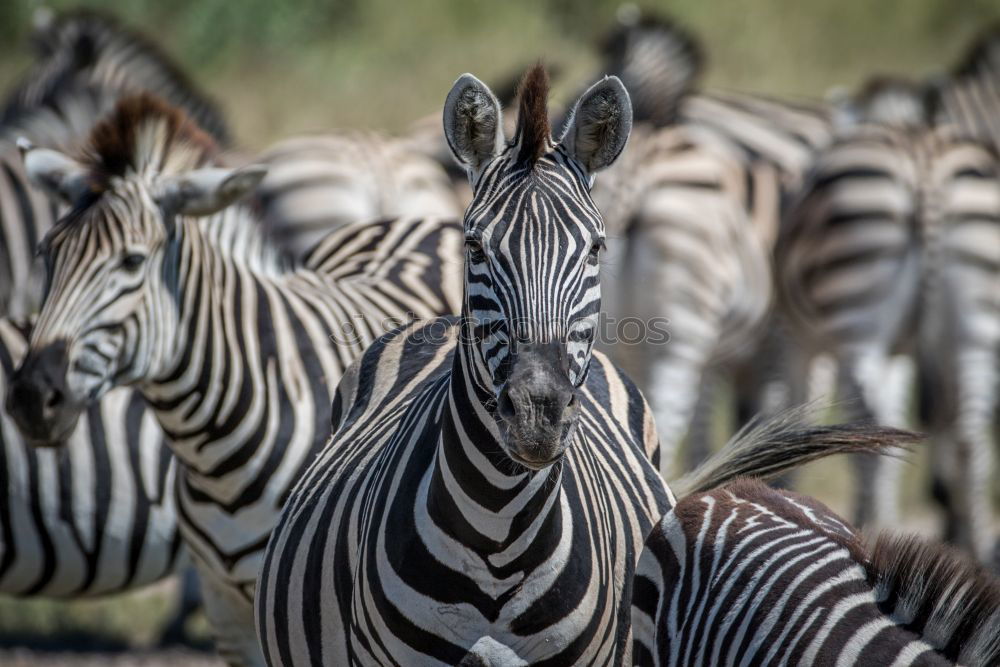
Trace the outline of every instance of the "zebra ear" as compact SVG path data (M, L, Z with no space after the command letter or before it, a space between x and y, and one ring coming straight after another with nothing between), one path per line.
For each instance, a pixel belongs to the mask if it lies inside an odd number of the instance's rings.
M610 76L595 84L581 96L566 124L566 130L561 142L570 154L592 174L611 165L624 149L632 127L632 108L629 96L622 82L616 76Z
M444 134L455 159L473 175L502 150L504 141L500 103L485 84L469 73L462 75L454 84L446 99L443 116Z
M207 168L191 171L168 182L160 199L161 203L177 214L196 216L210 215L229 206L255 189L267 173L267 166L256 164L236 169L216 168Z
M17 140L28 178L37 187L59 201L71 204L76 202L90 190L89 170L74 159L56 150L36 147L24 137Z

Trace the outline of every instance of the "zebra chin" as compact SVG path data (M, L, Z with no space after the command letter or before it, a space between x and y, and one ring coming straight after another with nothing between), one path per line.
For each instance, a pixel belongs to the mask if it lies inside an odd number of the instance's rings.
M86 399L80 399L67 383L68 354L66 341L58 341L29 354L12 376L7 395L5 408L26 441L34 446L49 447L62 445L73 432L87 404Z

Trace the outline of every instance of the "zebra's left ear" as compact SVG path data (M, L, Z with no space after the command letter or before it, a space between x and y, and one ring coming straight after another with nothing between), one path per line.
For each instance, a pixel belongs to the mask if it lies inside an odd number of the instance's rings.
M267 173L267 166L256 164L235 169L217 168L207 168L195 170L177 177L166 183L159 201L174 213L192 216L203 216L212 214L229 206L255 189Z
M456 81L446 99L443 116L444 134L455 159L473 175L482 169L486 163L501 152L504 142L500 103L487 86L473 75L466 73Z
M569 153L592 174L611 165L624 149L631 130L633 113L630 98L622 82L616 76L610 76L595 84L582 95L574 108L561 141Z

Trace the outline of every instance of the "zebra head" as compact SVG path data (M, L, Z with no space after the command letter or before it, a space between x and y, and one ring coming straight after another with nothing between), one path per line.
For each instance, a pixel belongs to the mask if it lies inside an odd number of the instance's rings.
M152 96L142 95L121 101L111 115L94 128L82 160L25 143L21 145L27 173L36 185L73 208L46 235L38 249L46 264L46 292L26 357L11 379L6 408L28 440L38 444L56 444L70 434L84 408L113 386L133 383L162 374L176 348L181 296L180 292L182 217L207 215L224 208L257 185L264 173L260 166L234 170L207 166L215 144L179 111Z
M497 419L503 446L510 458L532 469L545 467L561 456L572 437L579 414L578 391L585 379L596 334L600 305L599 261L605 233L602 218L589 193L596 172L610 165L623 150L631 128L631 104L625 88L616 77L605 78L586 91L576 104L563 136L556 142L550 134L547 111L548 77L540 64L528 72L521 84L518 121L513 140L505 141L499 102L486 85L468 73L458 79L448 96L444 112L445 135L456 159L468 170L474 196L465 214L466 267L462 354L472 369L471 376Z

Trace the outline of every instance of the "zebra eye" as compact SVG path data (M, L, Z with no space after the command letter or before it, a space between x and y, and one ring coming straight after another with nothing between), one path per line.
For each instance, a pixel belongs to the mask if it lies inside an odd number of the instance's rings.
M121 266L125 271L133 272L139 269L142 265L146 258L146 256L140 253L129 253L122 258L121 262Z
M591 259L597 260L601 252L605 247L605 243L602 239L594 242L590 249L589 255Z
M484 251L480 240L475 238L467 238L465 242L466 247L469 251L472 258L479 260L484 257Z

